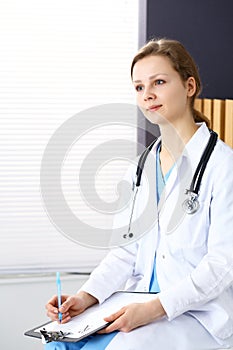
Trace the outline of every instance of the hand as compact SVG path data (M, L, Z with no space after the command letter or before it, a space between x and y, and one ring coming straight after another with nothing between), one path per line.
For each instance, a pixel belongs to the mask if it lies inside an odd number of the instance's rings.
M98 333L109 333L118 330L125 332L128 332L136 328L150 323L162 317L166 314L158 298L148 302L142 303L133 303L126 306L122 308L117 312L103 319L108 322L112 322L111 324L100 332Z
M62 295L62 304L60 308L58 310L57 295L53 296L48 302L46 305L47 312L47 316L51 318L50 319L54 321L58 321L58 313L61 312L62 314L62 319L61 323L65 323L67 322L73 317L80 314L86 309L97 302L97 299L89 294L81 291L78 294L70 296L68 295Z

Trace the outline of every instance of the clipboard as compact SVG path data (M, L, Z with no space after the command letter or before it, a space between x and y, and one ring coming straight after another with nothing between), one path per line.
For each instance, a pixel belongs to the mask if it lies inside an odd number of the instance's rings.
M40 339L44 343L52 341L71 342L77 342L90 335L91 335L108 326L111 323L104 321L103 318L108 316L117 311L122 307L134 302L142 303L154 299L157 293L122 291L118 291L113 294L101 304L96 304L90 307L82 313L74 317L68 322L65 324L60 324L56 321L50 321L25 332L24 335Z

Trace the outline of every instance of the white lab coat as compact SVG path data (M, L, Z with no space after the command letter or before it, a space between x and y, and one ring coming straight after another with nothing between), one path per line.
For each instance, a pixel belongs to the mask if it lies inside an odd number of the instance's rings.
M199 200L200 208L196 213L191 215L185 214L182 208L182 204L185 197L184 190L190 186L191 179L210 136L208 129L203 123L187 145L182 155L178 161L169 178L158 208L155 204L156 187L149 188L149 183L144 176L136 199L134 221L140 216L145 225L151 219L147 216L143 217L149 197L153 197L153 207L149 204L151 214L155 219L143 230L139 219L133 229L143 234L129 244L112 250L93 272L90 278L81 289L95 296L100 303L117 290L125 283L126 289L141 291L148 291L156 252L156 260L158 281L161 291L158 296L167 314L168 323L186 313L197 319L204 327L220 344L224 344L224 340L233 335L233 150L219 139L207 165L201 184ZM130 211L126 210L116 216L116 222L122 221L126 226ZM155 160L152 165L149 159L146 163L144 173L155 174ZM129 181L135 181L135 167L128 174ZM151 153L156 150L158 143L156 143ZM186 322L183 325L185 334ZM123 238L119 242L126 242ZM153 329L151 335L153 341Z

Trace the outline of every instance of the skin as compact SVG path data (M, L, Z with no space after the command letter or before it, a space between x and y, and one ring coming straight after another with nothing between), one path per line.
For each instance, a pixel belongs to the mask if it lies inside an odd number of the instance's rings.
M170 169L174 162L180 155L185 145L196 132L197 127L194 121L190 106L190 98L195 92L196 88L195 79L190 77L184 82L172 66L168 58L161 56L148 56L138 61L134 66L132 79L136 94L138 105L148 120L159 125L162 138L162 142L160 156L161 167L164 174ZM125 306L115 313L106 317L105 320L112 323L99 333L109 333L116 330L128 332L140 326L145 325L160 319L167 315L159 299L159 294L155 299L144 303L133 303ZM58 310L57 307L57 295L50 299L46 306L48 316L53 320L58 320L58 311L62 312L63 316L62 323L66 323L74 316L79 314L92 305L98 302L96 298L87 293L82 291L75 295L71 296L66 295L62 296L62 307Z
M105 318L106 321L112 323L110 325L99 333L109 333L115 330L119 330L124 332L128 332L140 326L145 325L151 322L164 316L165 312L158 298L151 301L143 303L133 303L126 306L122 308L117 312ZM62 297L62 306L58 310L57 305L57 295L55 295L50 299L46 305L47 315L51 320L59 322L58 317L59 310L62 313L62 324L66 323L73 317L82 313L86 309L97 302L97 299L91 295L83 291L82 291L73 296L64 295Z
M182 81L178 72L174 70L169 59L162 56L148 56L137 62L134 67L132 79L136 93L137 103L140 108L147 119L151 122L159 125L162 139L160 158L162 170L164 175L171 168L173 164L182 152L185 145L190 139L196 131L197 127L194 121L190 106L190 99L194 94L196 90L196 85L194 77L189 77L187 81Z
M162 306L160 302L159 298L155 298L155 299L148 302L142 303L133 303L126 306L122 308L117 312L104 319L108 322L113 322L109 326L99 333L109 333L113 331L118 330L125 332L129 332L134 329L144 325L148 324L161 318L166 315L165 311Z
M74 295L68 296L70 295L62 295L62 306L58 310L57 303L57 295L55 295L50 299L46 305L47 313L47 315L51 320L59 322L58 317L58 312L62 312L62 320L61 324L66 323L73 317L80 314L89 307L97 303L97 299L91 295L85 292L82 291Z

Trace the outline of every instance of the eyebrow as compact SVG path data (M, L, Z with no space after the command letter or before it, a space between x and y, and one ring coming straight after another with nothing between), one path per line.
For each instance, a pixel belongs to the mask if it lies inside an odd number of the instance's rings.
M165 76L169 75L165 73L158 73L154 75L153 75L148 78L149 80L153 80L155 78L160 75L167 75ZM135 80L132 82L136 83L140 83L143 81L139 80Z

